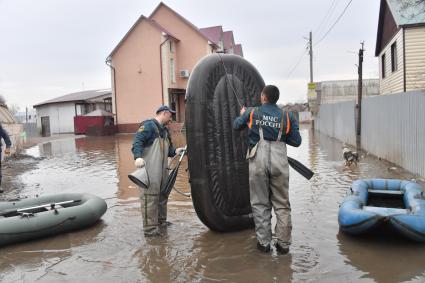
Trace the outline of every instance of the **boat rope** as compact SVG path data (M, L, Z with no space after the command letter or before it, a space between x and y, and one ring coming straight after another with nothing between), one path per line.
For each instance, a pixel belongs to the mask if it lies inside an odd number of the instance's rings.
M242 103L240 101L233 86L233 84L231 84L229 79L228 77L228 73L225 65L221 55L219 54L221 53L216 53L219 57L221 62L224 69L226 80L226 81L230 86L237 101L240 107L242 108L244 107Z
M50 226L37 230L28 231L16 232L10 233L12 232L0 232L0 235L15 235L24 234L41 232L47 230L61 226L65 223L69 221L72 221L76 219L76 217L74 216L67 218L61 222L57 224Z
M191 193L186 193L182 192L179 190L174 186L173 189L178 193L186 197L191 198Z

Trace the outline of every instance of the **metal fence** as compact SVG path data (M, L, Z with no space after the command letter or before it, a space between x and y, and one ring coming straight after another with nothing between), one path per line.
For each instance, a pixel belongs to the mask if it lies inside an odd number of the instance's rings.
M425 92L416 92L412 93L405 93L394 95L388 95L369 98L364 101L362 112L362 133L361 142L364 149L376 155L399 165L411 172L419 174L425 177Z
M351 144L356 144L355 127L355 101L348 101L334 104L324 104L320 106L320 110L316 119L315 124L316 129L323 133L327 135L338 139L342 141Z
M35 137L40 136L40 135L37 128L37 124L35 123L25 123L23 124L24 130L25 132L27 137Z
M368 97L363 100L362 107L362 120L361 145L363 149L377 156L399 165L413 173L425 176L425 92L411 92L389 95ZM355 106L354 102L342 102L340 103L321 105L316 122L316 128L320 131L330 136L353 145L355 144Z

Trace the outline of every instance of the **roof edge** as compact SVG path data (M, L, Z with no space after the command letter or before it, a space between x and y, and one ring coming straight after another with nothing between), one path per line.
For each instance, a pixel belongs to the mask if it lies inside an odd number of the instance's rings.
M172 9L164 3L162 2L160 2L154 10L149 16L148 18L151 19L158 11L162 6L166 8L174 14L179 18L187 25L195 31L203 38L210 42L210 39L205 36L200 30L200 29L188 20L174 10ZM213 42L212 41L212 45L218 48L218 45L217 45Z
M67 96L73 94L75 93L73 93L65 94L65 95L50 99L37 104L34 104L33 107L34 108L37 106L41 106L51 104L60 103L64 103L71 102L69 103L76 102L83 102L88 100L93 99L110 94L112 95L112 90L108 90L107 93L99 94L98 96L94 96L90 98L86 99L80 99L61 101L51 101L62 97ZM95 91L97 90L92 90ZM78 93L80 92L75 92Z
M179 39L177 38L168 31L157 22L143 15L141 15L138 19L127 32L112 51L107 57L106 59L107 61L117 52L120 47L129 36L136 27L137 26L144 20L145 20L154 27L160 31L165 33L170 37L177 41L179 41Z

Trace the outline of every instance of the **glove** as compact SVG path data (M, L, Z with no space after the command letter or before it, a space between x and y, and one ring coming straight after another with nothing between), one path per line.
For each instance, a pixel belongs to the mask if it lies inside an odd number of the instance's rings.
M175 150L175 152L177 155L181 155L184 151L185 149L182 147L178 148Z
M6 154L4 155L9 155L10 153L10 148L6 148L4 152Z
M145 162L143 158L137 158L135 161L135 167L138 168L143 168L141 167L145 166Z

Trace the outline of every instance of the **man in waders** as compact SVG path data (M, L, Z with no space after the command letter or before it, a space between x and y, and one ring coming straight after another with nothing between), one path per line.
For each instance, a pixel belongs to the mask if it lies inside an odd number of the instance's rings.
M257 239L257 248L263 252L269 252L272 238L271 219L271 210L273 206L276 217L275 233L277 238L276 251L281 254L288 253L291 242L291 234L292 226L291 221L289 196L288 192L289 186L289 170L286 144L297 147L301 144L301 138L297 121L292 114L282 110L276 104L279 98L279 91L276 86L268 85L261 92L261 106L247 109L241 108L240 116L234 120L234 129L239 130L248 127L249 149L247 156L249 160L249 174L250 198Z
M4 192L1 187L2 177L1 160L2 156L2 144L1 139L3 139L6 145L5 151L5 155L9 155L10 154L11 142L8 133L4 130L2 126L0 124L0 193L2 193Z
M143 228L145 236L152 236L159 235L159 225L166 225L168 195L165 195L163 190L168 176L168 157L172 157L183 152L183 148L174 149L166 126L171 122L174 111L167 106L160 106L156 112L155 118L143 121L140 125L133 142L132 152L135 160L135 166L138 168L145 166L149 177L150 184L147 189L142 189L141 200L141 205L143 221Z

